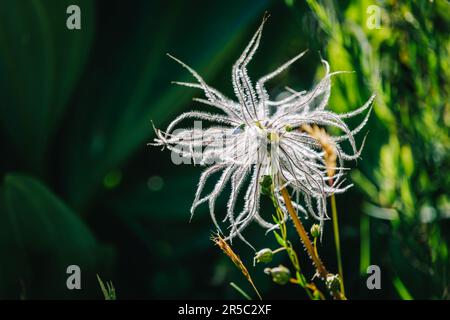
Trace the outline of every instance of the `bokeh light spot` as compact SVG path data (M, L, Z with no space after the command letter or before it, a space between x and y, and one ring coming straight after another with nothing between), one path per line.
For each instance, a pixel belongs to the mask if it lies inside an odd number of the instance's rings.
M149 190L154 191L159 191L163 188L164 182L163 178L159 176L155 175L155 176L150 177L147 182L147 187L148 185Z
M106 189L112 189L118 186L120 183L122 179L122 175L121 171L117 170L114 170L106 174L103 180L103 184Z

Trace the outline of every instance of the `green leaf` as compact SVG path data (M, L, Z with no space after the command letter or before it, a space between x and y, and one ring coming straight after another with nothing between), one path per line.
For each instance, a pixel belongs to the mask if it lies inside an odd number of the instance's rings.
M406 300L414 300L414 299L404 284L399 277L395 277L393 281L393 284L397 292L401 299Z
M202 92L172 85L170 81L192 79L187 71L166 56L167 51L178 57L194 68L209 82L229 59L236 58L245 45L242 41L245 30L245 42L250 36L246 28L250 22L261 19L263 9L268 1L248 2L240 2L232 7L221 1L211 2L194 16L185 13L188 5L183 1L174 1L168 9L166 3L158 4L147 1L139 10L136 25L127 31L127 41L115 41L104 46L109 48L100 53L93 64L93 69L87 77L84 89L76 106L73 121L74 125L69 129L69 140L66 144L67 148L67 189L70 202L76 206L83 206L97 190L106 172L121 166L137 150L147 149L149 153L160 151L146 147L146 142L150 142L152 133L151 120L158 127L164 127L173 116L183 108L194 108L190 99L195 93L198 97ZM116 29L122 31L123 25L119 24L108 31L114 33Z
M412 174L414 170L414 157L410 146L408 145L403 145L401 148L401 158L403 169L405 173L408 178L411 177Z
M361 190L371 199L377 199L378 197L378 191L376 185L369 179L359 170L355 169L355 170L351 172L351 177L353 182L354 181Z
M97 278L102 292L105 300L116 300L116 294L115 289L111 281L110 282L106 282L106 287L105 285L101 279L99 275L97 275Z
M41 1L35 0L26 1L4 0L0 5L0 125L19 153L24 164L35 173L43 173L45 161L44 157L51 137L57 127L67 105L68 100L84 66L89 51L93 33L93 2L88 0L61 0L57 1L45 0ZM66 9L71 3L81 7L82 30L69 30L66 26Z
M279 232L273 231L274 235L275 235L276 239L280 246L285 247L286 247L286 243L282 237L277 233Z
M1 191L0 216L0 258L2 262L0 268L0 298L18 298L21 294L25 299L42 298L80 298L95 297L97 292L95 284L95 274L104 269L111 257L111 251L101 247L83 221L49 190L35 179L19 174L9 174L5 178ZM66 284L67 278L71 275L66 273L69 265L78 265L81 270L81 290L68 290Z

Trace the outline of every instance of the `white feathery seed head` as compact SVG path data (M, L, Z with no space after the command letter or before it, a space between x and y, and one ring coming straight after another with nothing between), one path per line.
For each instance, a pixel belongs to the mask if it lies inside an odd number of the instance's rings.
M283 188L290 190L294 208L306 216L310 216L319 221L322 230L324 221L328 219L326 200L328 196L346 191L352 185L344 185L344 160L357 160L360 156L364 141L358 149L354 137L364 127L368 120L374 95L359 109L345 114L338 114L326 109L331 91L331 76L344 72L331 72L328 63L322 59L326 72L325 76L309 91L297 91L287 87L282 99L271 101L265 84L303 56L305 52L300 53L270 73L260 78L254 86L247 73L247 67L259 45L264 24L267 19L266 15L260 26L232 68L232 82L236 100L229 99L217 90L206 84L200 75L190 67L175 57L168 55L191 73L197 82L175 82L176 84L203 90L206 99L198 98L193 100L219 109L217 114L198 111L192 111L181 114L170 123L165 131L154 129L157 136L151 144L165 147L174 152L193 159L194 163L206 166L200 178L191 211L191 216L200 204L208 203L211 217L218 231L222 233L215 210L215 201L228 183L231 187L226 214L223 221L229 223L226 241L238 237L248 244L241 233L253 220L270 231L279 226L261 217L259 205L261 190L260 183L265 176L270 176L273 184L274 199L285 213L285 221L288 216L283 198L279 192ZM324 151L319 140L301 129L306 125L324 127L334 127L342 131L341 135L329 137L337 159L332 177L327 174L329 167L324 158ZM187 119L201 120L209 124L208 128L175 129L179 123ZM366 112L364 119L357 127L351 130L343 120ZM212 190L204 195L204 188L208 178L217 173L220 174ZM244 205L240 210L236 210L236 203L239 197L244 197ZM349 143L352 153L345 153L340 145L345 142Z

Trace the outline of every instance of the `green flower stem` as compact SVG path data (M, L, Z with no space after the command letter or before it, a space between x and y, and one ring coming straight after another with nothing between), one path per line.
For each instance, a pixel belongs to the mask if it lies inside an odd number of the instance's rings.
M233 282L230 282L230 285L238 292L247 300L252 300L250 296L243 290L237 285ZM258 295L259 297L259 292ZM262 300L261 298L260 300Z
M334 237L335 243L336 251L338 266L338 270L340 278L340 289L342 294L345 295L344 281L343 272L343 268L341 256L340 242L339 229L338 218L336 202L334 194L331 197L332 218L333 222Z
M277 213L276 222L280 225L281 241L277 237L277 241L283 246L275 250L274 253L286 250L289 258L296 271L296 278L289 279L291 283L299 285L304 289L310 300L315 300L320 299L325 300L324 296L316 286L312 283L308 283L301 271L297 255L291 244L287 238L287 231L285 223L282 222L284 215L273 195L273 188L271 192L271 197L272 201Z
M282 251L286 250L286 247L281 247L275 250L273 250L273 254L275 254Z
M314 251L317 256L318 256L317 243L317 238L314 238L313 244L314 246Z

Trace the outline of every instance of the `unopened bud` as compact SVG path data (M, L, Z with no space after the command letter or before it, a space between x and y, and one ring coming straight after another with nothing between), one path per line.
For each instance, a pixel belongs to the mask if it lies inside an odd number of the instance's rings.
M320 237L321 229L320 231L320 226L317 224L313 224L310 230L311 235L313 238L317 238Z
M273 252L270 248L265 248L257 252L254 258L254 262L261 263L268 263L272 261L274 253Z
M267 268L263 271L267 274L269 274L272 276L272 280L276 283L282 285L284 285L289 282L289 280L291 276L289 269L283 266L284 265L279 265L278 267L272 268Z
M339 290L340 286L340 280L339 275L332 274L328 274L326 278L326 284L328 288L332 291L335 291Z

